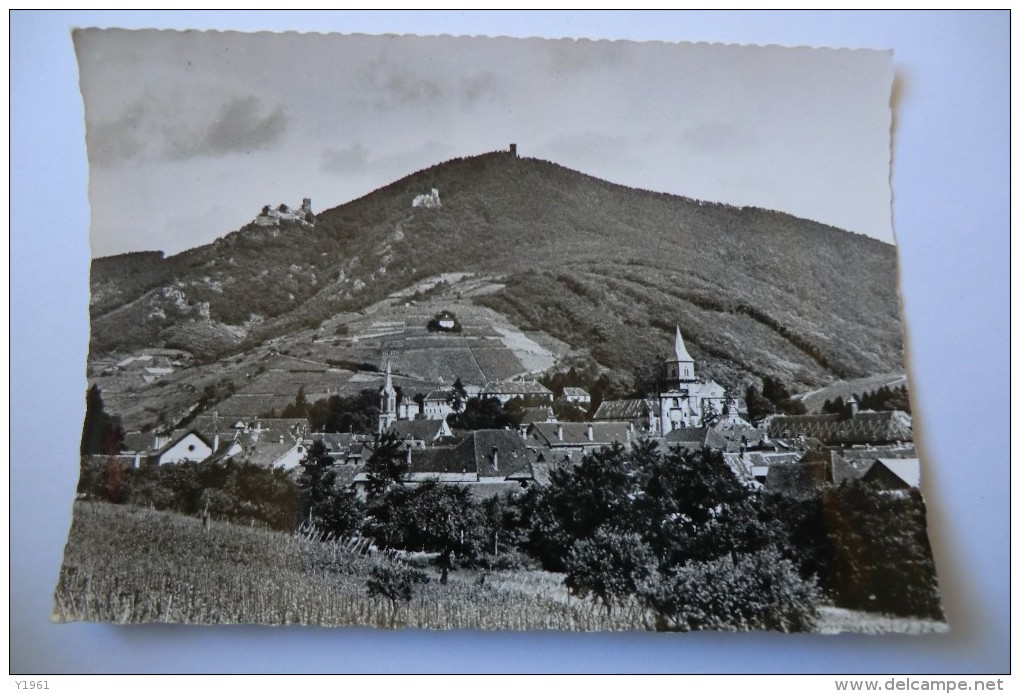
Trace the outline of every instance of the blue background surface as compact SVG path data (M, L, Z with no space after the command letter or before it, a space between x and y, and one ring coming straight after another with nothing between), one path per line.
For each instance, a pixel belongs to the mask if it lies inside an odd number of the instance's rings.
M11 16L11 276L10 663L11 673L180 672L1002 672L1009 670L1009 12L959 13L740 12L544 13L523 12L139 13L83 12L14 12ZM612 38L894 49L896 70L893 188L911 383L932 537L952 633L932 636L829 636L761 634L610 634L430 632L314 628L55 625L48 621L77 475L76 453L83 413L88 332L88 206L82 111L69 29L76 26L159 27Z

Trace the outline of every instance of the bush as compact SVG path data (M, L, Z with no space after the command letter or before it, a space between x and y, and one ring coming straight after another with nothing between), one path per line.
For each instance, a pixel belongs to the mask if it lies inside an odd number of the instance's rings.
M810 630L815 622L818 590L813 581L802 579L793 563L783 558L773 548L750 554L720 557L709 561L689 563L658 576L657 580L645 587L640 596L647 606L657 614L656 628L661 631L718 630L768 630L788 632Z
M823 585L839 605L849 608L938 619L943 617L934 564L926 531L925 508L919 492L913 491L903 494L882 492L859 481L826 492L823 496L823 516L832 553L831 563L821 577Z
M369 597L381 597L390 602L392 610L390 621L390 628L395 627L396 617L400 606L410 602L413 596L413 589L416 584L427 584L430 579L423 571L399 565L372 566L369 577L366 582L366 591Z
M269 469L245 463L182 463L136 469L113 458L106 460L83 458L78 490L84 497L108 502L147 506L160 510L170 510L189 515L197 515L207 508L214 516L231 522L244 523L256 522L277 530L291 530L296 529L300 510L296 504L298 497L294 483L282 469Z
M613 603L637 593L640 587L646 585L656 572L657 564L656 558L639 534L616 532L600 528L592 538L579 541L569 551L566 562L567 574L564 582L571 594L586 597L590 595L601 601L608 615L612 614Z

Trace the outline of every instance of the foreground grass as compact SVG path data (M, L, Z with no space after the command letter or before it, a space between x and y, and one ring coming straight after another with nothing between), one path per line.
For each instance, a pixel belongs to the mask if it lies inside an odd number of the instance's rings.
M559 575L541 571L486 572L458 571L451 573L449 585L439 585L435 575L429 584L417 587L412 602L395 610L388 601L367 597L365 584L372 567L389 562L384 558L358 555L335 543L321 542L289 534L213 521L206 529L197 518L136 507L77 501L54 600L53 620L122 623L164 622L202 624L256 623L337 626L393 626L435 629L568 630L644 630L650 628L650 616L636 606L618 608L610 618L595 602L570 598ZM818 632L918 633L946 631L945 623L872 614L824 606L819 609Z
M54 620L129 623L160 622L215 624L237 623L390 626L447 629L498 629L613 630L646 628L639 610L624 611L609 618L592 602L569 599L558 576L544 572L489 572L481 585L478 572L454 571L447 586L434 581L418 588L410 604L398 607L395 617L390 602L366 597L365 583L371 568L388 560L356 555L335 544L319 542L288 534L215 522L205 529L198 519L141 508L80 501L75 504L74 516L54 601Z

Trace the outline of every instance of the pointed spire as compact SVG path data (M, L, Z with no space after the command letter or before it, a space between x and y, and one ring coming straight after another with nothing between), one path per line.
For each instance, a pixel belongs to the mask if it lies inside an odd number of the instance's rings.
M693 359L688 352L685 346L679 326L677 325L676 329L674 350L675 356L675 360L679 362L693 362Z
M388 393L394 391L392 380L391 371L391 361L389 357L387 359L386 366L384 388L384 392Z

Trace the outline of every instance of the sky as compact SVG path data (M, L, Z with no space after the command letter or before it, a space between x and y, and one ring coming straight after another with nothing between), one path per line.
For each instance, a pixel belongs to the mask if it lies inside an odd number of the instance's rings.
M105 30L75 32L90 170L91 242L93 257L140 250L162 250L170 254L209 242L250 222L265 203L296 205L309 196L316 212L350 201L417 170L451 159L505 148L514 141L521 156L544 159L623 185L713 201L777 209L892 243L890 165L892 54L886 51L573 40Z

